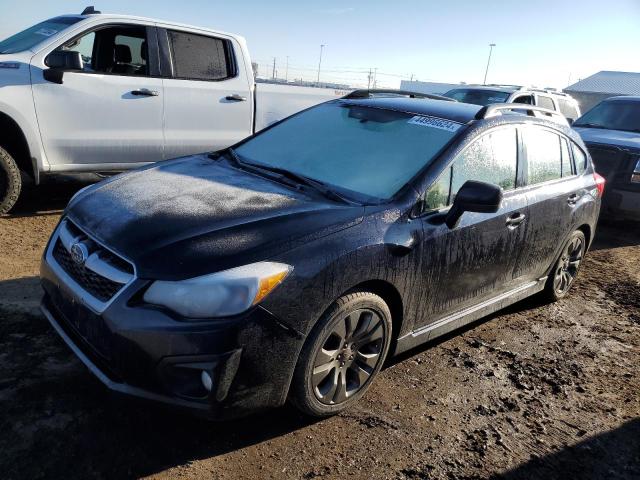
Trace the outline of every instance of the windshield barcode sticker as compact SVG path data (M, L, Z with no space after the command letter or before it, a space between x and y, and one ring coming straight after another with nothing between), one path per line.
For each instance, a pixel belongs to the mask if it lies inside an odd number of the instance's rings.
M446 130L450 132L454 132L458 130L461 125L455 122L444 119L434 117L422 116L414 116L407 122L410 124L436 128Z

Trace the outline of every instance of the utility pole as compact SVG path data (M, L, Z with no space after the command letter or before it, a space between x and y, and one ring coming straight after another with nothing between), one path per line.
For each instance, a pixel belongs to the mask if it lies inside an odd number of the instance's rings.
M377 68L378 67L374 68L373 81L373 89L376 89L377 85Z
M485 74L484 78L483 85L486 85L486 82L489 68L491 57L493 47L497 46L495 45L497 44L492 43L490 45L489 43L490 49L487 65L486 67Z
M413 82L414 74L412 73L410 77L410 81Z
M276 71L276 59L274 56L273 61L272 78L273 79L275 79Z
M372 70L370 67L368 75L368 83L367 90L370 90L372 78Z
M286 56L286 63L285 78L285 82L288 82L288 72L289 56Z
M320 53L318 70L317 77L317 84L319 87L320 82L320 78L321 66L323 49L326 45L325 44L321 44L320 47Z

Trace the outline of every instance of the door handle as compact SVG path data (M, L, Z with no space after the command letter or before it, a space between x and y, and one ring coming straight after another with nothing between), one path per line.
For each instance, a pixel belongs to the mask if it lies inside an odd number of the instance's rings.
M246 97L242 96L238 94L233 94L225 97L226 100L229 101L234 101L238 102L242 101L246 101Z
M134 90L130 92L132 95L137 96L158 96L159 92L154 90L150 90L145 88L141 88L143 89Z
M576 194L573 194L568 197L567 202L570 206L572 206L576 204L579 198L580 197Z
M519 213L519 212L513 214L507 218L506 223L507 227L514 229L515 228L519 226L525 219L525 214Z

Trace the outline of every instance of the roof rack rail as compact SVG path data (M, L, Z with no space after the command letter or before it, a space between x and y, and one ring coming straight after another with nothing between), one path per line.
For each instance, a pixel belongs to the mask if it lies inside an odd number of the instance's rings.
M546 93L563 96L568 96L567 94L561 91L549 88L531 88L530 91L542 93Z
M451 98L439 95L415 92L397 89L357 89L342 97L344 99L363 99L370 98L377 95L400 96L405 96L411 98L433 99L453 102L457 101Z
M525 88L525 87L521 85L505 84L495 84L491 83L493 84L485 84L484 86L500 87L504 87L521 89Z
M543 118L567 126L569 125L567 119L559 113L549 109L525 104L504 103L500 104L493 104L482 107L475 115L475 119L478 120L489 118L496 116L504 111L524 110L528 116L533 116L539 118ZM537 112L543 115L536 115Z
M97 14L101 14L101 12L96 10L95 10L94 6L88 6L82 11L81 15L88 15Z

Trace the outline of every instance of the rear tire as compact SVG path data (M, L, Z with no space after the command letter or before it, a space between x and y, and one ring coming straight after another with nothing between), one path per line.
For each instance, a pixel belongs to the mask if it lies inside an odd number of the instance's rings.
M290 399L295 406L304 413L316 417L323 417L337 414L354 404L368 389L373 379L381 369L390 346L392 325L390 310L382 298L370 292L359 291L347 294L339 298L319 320L308 337L303 347L295 369L290 391Z
M0 215L9 212L19 198L22 187L22 176L16 162L6 150L0 147Z
M574 282L585 254L586 250L586 239L584 233L579 230L575 230L569 237L565 243L558 258L553 267L546 282L543 295L547 301L554 302L566 296Z

